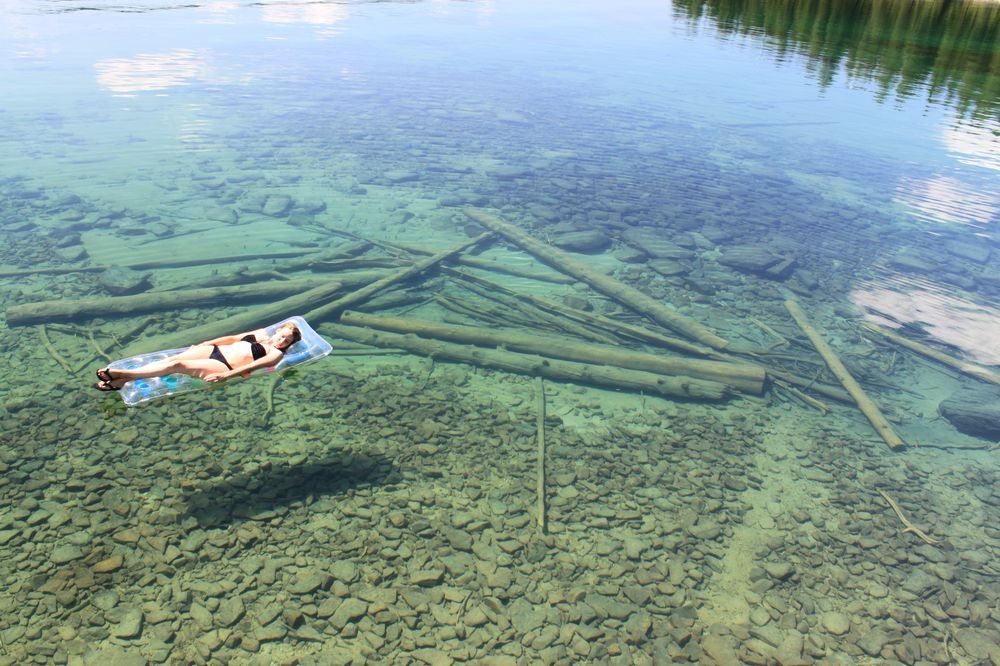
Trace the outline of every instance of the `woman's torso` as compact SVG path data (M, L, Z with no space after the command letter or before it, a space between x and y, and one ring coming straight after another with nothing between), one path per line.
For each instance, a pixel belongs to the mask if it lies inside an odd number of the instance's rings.
M228 361L232 368L237 369L249 364L255 360L254 355L254 347L258 345L258 357L271 351L272 347L268 344L259 342L264 336L263 331L259 331L254 334L254 342L246 339L229 344L223 345L218 345L220 350Z

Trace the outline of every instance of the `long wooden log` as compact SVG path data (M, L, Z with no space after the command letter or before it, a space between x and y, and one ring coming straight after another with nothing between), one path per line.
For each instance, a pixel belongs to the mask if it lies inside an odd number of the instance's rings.
M341 323L400 333L412 333L422 337L487 347L501 347L514 351L570 361L638 370L671 376L686 376L727 385L744 392L760 395L763 391L765 373L763 369L752 365L664 356L599 344L581 342L562 336L449 324L406 318L345 311L341 316Z
M632 287L593 269L562 251L537 240L516 227L504 222L494 215L478 209L466 209L466 215L486 228L496 232L542 261L588 284L596 290L630 307L666 327L701 343L720 350L727 347L728 342L703 325L664 306L655 299Z
M882 327L867 323L862 326L867 331L876 334L898 345L955 369L965 374L989 383L1000 384L1000 373L978 364L953 357L931 347L904 337L892 331Z
M300 257L307 254L315 254L318 250L278 252L182 260L163 260L124 265L121 267L136 270L145 270L168 269L256 260L296 257ZM0 278L47 274L51 275L68 274L82 272L99 272L107 270L113 266L96 265L79 267L47 267L28 269L17 269L0 271Z
M784 302L785 307L822 357L831 371L854 400L859 408L890 448L895 449L905 447L905 443L895 432L875 403L870 399L819 333L810 323L798 304L795 300L789 299Z
M698 356L719 358L719 354L713 349L638 326L616 320L606 316L577 309L536 295L514 291L466 271L445 267L447 273L464 281L472 282L486 288L495 293L503 294L529 303L546 312L555 313L591 327L600 332L611 333L618 336L651 344Z
M74 300L57 300L28 303L11 306L6 311L7 324L11 327L102 317L106 318L121 317L150 312L258 301L287 297L329 283L330 279L306 279L302 280L274 281L226 287L216 287L160 292L149 292L131 296L86 298Z
M304 279L257 282L233 286L204 287L153 292L121 297L96 297L73 300L40 301L12 306L6 310L7 323L11 327L102 317L106 318L131 316L151 312L177 310L192 307L207 307L264 301L291 296L330 283L332 278L308 278ZM333 281L345 288L357 288L385 276L385 271L356 271L337 275Z
M319 329L322 334L381 347L404 349L412 353L437 359L452 360L529 376L539 376L558 381L581 383L658 395L671 398L711 401L722 400L729 396L729 392L723 384L686 377L670 377L642 371L550 359L538 356L498 350L490 350L471 346L425 339L411 334L407 335L389 333L340 324L325 323Z
M425 271L436 264L453 255L481 242L493 234L485 233L471 239L467 240L451 248L416 262L412 265L363 287L332 302L309 311L305 316L310 322L319 322L335 316L352 305L363 302L390 285L396 284Z
M447 263L520 277L534 280L559 284L569 284L574 283L576 279L561 273L545 273L528 268L506 264L498 260L479 257L456 256L450 259ZM432 250L414 244L395 242L392 245L411 253L428 255L433 254Z
M435 293L433 300L442 307L458 314L494 324L501 327L508 326L513 323L518 323L524 326L533 326L535 322L526 321L517 314L513 316L506 312L503 317L494 313L495 308L484 309L475 307L462 301ZM466 322L462 321L455 324L463 324Z
M333 272L349 270L379 268L395 268L406 265L408 263L399 259L387 257L359 257L356 258L316 261L309 263L310 270L314 272Z
M512 311L520 314L537 322L541 322L543 326L571 334L586 339L600 338L598 341L616 345L618 341L602 332L595 332L571 318L555 314L524 299L519 299L514 296L507 295L503 291L493 290L480 286L475 281L463 281L462 286L482 297L498 303Z
M184 347L224 335L234 334L267 326L285 317L299 314L303 311L332 296L343 287L341 283L329 281L324 284L307 291L267 305L257 307L223 319L212 321L196 327L141 340L128 346L121 354L125 357L156 351Z
M598 314L581 310L535 295L511 290L499 284L462 270L445 267L446 273L462 280L472 282L488 289L492 292L523 300L543 310L559 314L573 320L590 326L599 331L605 331L626 339L630 339L701 357L743 364L743 359L700 345ZM768 375L846 404L856 404L848 393L839 387L822 383L771 367L757 361L752 365L760 365Z

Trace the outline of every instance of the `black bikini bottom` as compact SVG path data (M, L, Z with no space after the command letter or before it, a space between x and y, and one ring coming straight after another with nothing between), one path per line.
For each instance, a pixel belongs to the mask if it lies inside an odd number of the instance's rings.
M222 353L217 345L213 345L212 351L209 358L220 362L224 364L229 370L234 370L230 364Z

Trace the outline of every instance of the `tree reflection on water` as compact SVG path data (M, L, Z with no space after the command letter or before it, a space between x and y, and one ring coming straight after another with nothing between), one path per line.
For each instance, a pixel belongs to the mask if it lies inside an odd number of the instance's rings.
M961 114L983 119L1000 117L1000 4L985 2L954 2L947 0L871 0L863 1L819 0L813 3L796 0L673 0L677 14L693 23L708 16L722 33L746 35L766 34L769 47L780 59L792 54L805 56L822 87L831 84L842 68L849 77L878 84L880 99L908 99L925 91L928 102L950 102Z

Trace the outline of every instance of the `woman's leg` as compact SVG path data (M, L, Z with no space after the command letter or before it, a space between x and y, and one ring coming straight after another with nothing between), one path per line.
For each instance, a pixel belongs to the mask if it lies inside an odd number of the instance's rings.
M176 373L179 373L201 378L209 374L228 371L227 367L222 363L208 357L212 350L212 345L199 345L190 348L181 353L160 361L153 362L133 369L113 369L109 371L112 378L112 386L120 386L126 382L142 378L158 377Z

